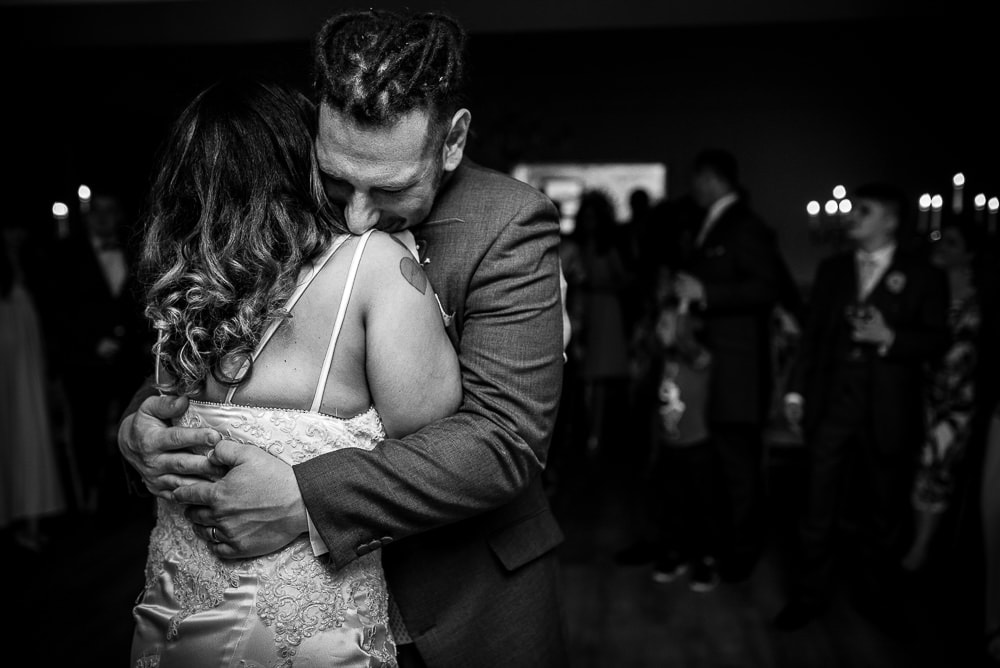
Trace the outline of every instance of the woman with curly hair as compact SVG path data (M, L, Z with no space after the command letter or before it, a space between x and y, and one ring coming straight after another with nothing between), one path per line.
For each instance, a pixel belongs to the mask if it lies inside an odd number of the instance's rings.
M456 410L461 394L457 358L448 339L435 297L410 250L387 233L352 235L322 194L313 152L314 109L302 95L257 81L215 84L198 95L174 124L152 189L140 268L146 289L146 314L159 335L155 350L157 388L163 393L188 396L189 406L177 425L214 428L227 440L254 445L290 466L346 446L371 449L384 438L404 435ZM217 542L200 540L181 505L165 495L158 499L157 523L151 534L144 592L134 611L132 666L255 665L396 665L395 649L388 623L388 594L378 551L372 551L337 571L304 534L277 552L237 561L220 558Z

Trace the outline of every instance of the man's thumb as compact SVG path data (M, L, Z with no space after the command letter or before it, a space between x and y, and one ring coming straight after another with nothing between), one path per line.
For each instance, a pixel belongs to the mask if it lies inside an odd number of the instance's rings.
M237 465L243 461L243 445L231 441L221 440L209 454L208 458L210 463L227 469Z
M188 405L188 398L183 396L161 395L155 395L146 399L140 407L150 415L166 422L183 414Z

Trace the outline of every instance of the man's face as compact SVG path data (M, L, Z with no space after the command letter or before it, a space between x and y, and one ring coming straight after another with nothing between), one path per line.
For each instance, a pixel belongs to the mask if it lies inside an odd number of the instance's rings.
M863 198L857 200L848 216L846 232L847 236L855 242L863 246L876 246L886 243L892 239L897 222L896 217L891 210L882 203L876 200Z
M691 184L691 195L695 202L701 207L706 209L712 205L718 198L718 193L717 182L714 176L709 172L704 170L693 173Z
M334 205L342 207L347 225L352 233L360 234L372 227L392 233L423 222L431 208L444 173L451 166L441 142L431 130L429 114L421 110L410 112L393 125L381 127L361 127L344 114L325 103L320 105L316 151L323 184L327 197Z

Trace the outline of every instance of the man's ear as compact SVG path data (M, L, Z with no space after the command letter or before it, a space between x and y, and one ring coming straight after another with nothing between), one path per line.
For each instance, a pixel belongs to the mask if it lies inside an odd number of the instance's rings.
M462 159L471 121L471 112L464 108L457 111L453 117L442 150L443 166L445 171L450 172L456 170Z

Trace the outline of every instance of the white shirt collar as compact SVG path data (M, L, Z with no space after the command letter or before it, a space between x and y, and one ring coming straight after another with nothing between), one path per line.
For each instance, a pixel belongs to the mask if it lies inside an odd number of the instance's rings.
M713 222L719 218L723 212L735 203L738 199L738 193L732 192L722 196L718 199L709 207L706 218L706 222Z
M896 243L891 243L874 251L869 252L861 249L857 250L855 256L859 261L873 261L877 267L884 267L891 263L896 247Z
M696 246L701 246L704 242L709 232L723 212L737 201L738 197L738 193L732 192L719 198L709 206L705 219L697 236L696 241Z

